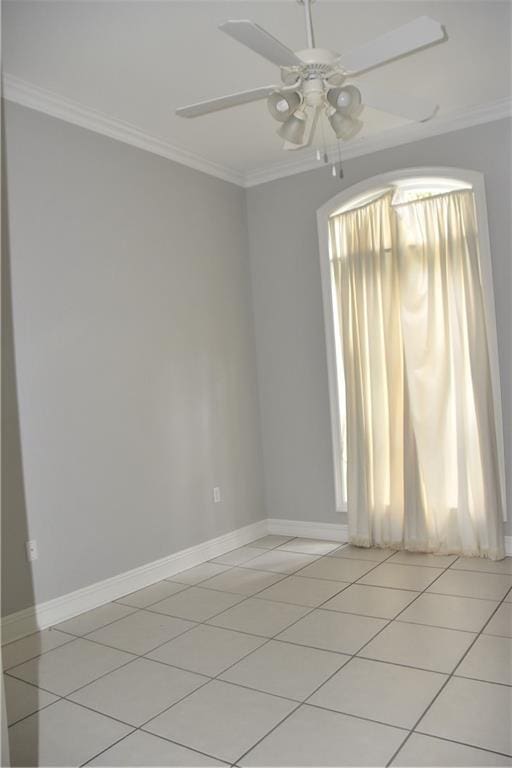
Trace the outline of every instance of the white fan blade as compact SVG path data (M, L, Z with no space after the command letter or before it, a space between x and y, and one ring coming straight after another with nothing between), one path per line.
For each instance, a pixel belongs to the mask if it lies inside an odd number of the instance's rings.
M250 90L236 93L210 100L200 102L177 109L176 114L182 117L191 118L243 104L259 100L268 96L279 88L276 86L266 86Z
M406 93L395 90L382 89L373 85L360 83L363 105L385 112L403 117L412 121L422 122L432 118L439 106L430 101L419 98Z
M353 74L361 72L380 65L445 38L445 32L440 23L430 17L424 16L418 18L413 21L387 33L341 57L340 64L347 73Z
M315 132L321 109L317 108L307 114L305 133L303 142L300 144L296 144L286 141L283 144L283 150L290 151L299 150L311 145Z
M279 66L296 66L304 63L286 46L257 24L249 20L230 20L220 24L219 29L257 53Z

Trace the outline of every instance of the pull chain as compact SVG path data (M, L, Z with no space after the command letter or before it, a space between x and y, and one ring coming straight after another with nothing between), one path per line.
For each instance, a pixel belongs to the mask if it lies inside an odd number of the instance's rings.
M344 176L342 164L341 149L341 145L339 141L338 142L338 150L339 170L339 179L343 179Z
M323 160L324 164L328 164L329 160L327 152L325 138L324 125L323 120L321 115L320 118L320 124L322 140L323 152ZM317 156L318 158L319 150L318 152Z

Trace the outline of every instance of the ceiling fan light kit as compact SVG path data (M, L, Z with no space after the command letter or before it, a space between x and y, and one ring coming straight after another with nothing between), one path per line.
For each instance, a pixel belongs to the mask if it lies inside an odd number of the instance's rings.
M286 141L296 145L301 145L304 138L306 127L306 116L303 111L297 110L295 114L291 115L277 131L278 135Z
M345 54L339 54L330 50L316 47L311 15L311 0L297 0L304 7L307 48L294 52L253 21L247 20L229 20L220 25L219 29L250 49L280 67L281 85L269 85L190 105L176 110L179 116L190 118L266 98L270 115L282 125L276 132L284 141L284 149L298 149L310 146L313 142L320 115L326 118L338 140L349 141L364 127L362 121L358 119L365 105L418 122L431 118L437 112L437 105L409 94L368 87L363 83L360 89L348 81L367 71L446 39L445 31L437 21L426 16L417 18ZM323 159L327 156L324 142Z
M281 91L275 91L267 98L267 105L270 113L274 119L280 122L286 122L298 108L301 104L301 97L299 93L292 91L288 93L284 93Z
M328 117L329 122L338 140L348 141L358 133L362 127L362 121L356 120L337 111L333 111Z
M352 85L347 85L343 87L331 88L327 93L327 101L337 110L341 113L347 115L357 114L362 105L361 93L358 88Z

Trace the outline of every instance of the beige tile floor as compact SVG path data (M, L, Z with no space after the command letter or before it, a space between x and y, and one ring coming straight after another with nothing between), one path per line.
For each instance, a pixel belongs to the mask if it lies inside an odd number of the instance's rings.
M330 542L270 535L220 557L3 648L12 765L47 766L512 766L512 557L497 563L485 560L359 549Z

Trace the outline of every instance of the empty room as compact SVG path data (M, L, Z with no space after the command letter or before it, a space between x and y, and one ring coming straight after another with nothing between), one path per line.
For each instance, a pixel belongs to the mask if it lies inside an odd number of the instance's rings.
M1 760L1 766L333 767L512 766L512 133L512 3L508 0L1 0L2 99L1 104Z

